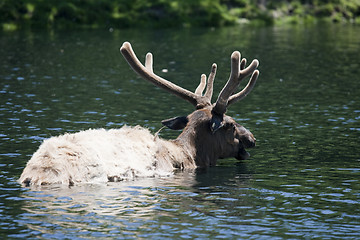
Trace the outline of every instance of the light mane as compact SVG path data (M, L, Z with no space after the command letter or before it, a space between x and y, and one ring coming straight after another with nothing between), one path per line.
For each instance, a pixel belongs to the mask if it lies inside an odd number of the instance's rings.
M80 182L95 183L111 181L129 180L138 177L145 177L168 176L173 174L174 167L171 163L181 166L181 162L176 164L176 155L184 155L185 160L187 158L180 147L176 144L162 139L151 134L149 130L139 126L133 127L124 126L120 129L113 129L109 130L101 129L94 130L92 129L70 134L69 133L59 136L50 138L44 141L29 161L19 180L21 182L31 181L31 184L40 185L58 183L72 185ZM193 168L197 166L192 164Z

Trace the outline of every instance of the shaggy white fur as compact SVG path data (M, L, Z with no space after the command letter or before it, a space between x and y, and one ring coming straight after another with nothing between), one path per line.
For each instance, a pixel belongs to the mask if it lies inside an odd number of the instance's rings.
M117 181L139 177L144 177L167 176L173 174L173 165L168 161L162 159L158 159L159 148L169 148L169 143L173 149L178 150L174 143L166 141L154 136L146 129L139 126L133 127L124 126L120 129L116 129L106 130L102 129L92 130L92 129L71 134L66 134L45 140L34 154L27 164L18 182L24 183L29 182L33 185L38 185L58 183L72 185L80 182L95 183L111 181Z

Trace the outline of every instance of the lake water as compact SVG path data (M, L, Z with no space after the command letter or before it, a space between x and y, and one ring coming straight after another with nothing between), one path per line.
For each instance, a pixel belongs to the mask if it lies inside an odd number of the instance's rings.
M0 238L41 239L252 239L360 239L360 83L360 27L340 24L254 28L250 26L214 29L82 31L60 32L24 32L0 33ZM133 181L94 185L87 184L73 187L50 186L39 188L23 188L16 182L28 160L44 139L67 132L74 132L90 128L118 128L126 124L146 126L154 133L161 127L160 120L193 112L191 105L155 87L136 76L119 53L119 48L124 41L130 41L139 57L150 51L154 54L154 69L158 74L188 89L195 90L202 73L208 74L212 63L218 63L218 71L214 88L217 95L230 74L230 54L237 49L248 59L259 58L260 76L257 85L249 96L229 109L228 114L253 132L257 140L257 146L250 150L251 158L241 163L234 159L220 160L217 167L200 172L180 172L169 178L140 179ZM180 133L165 129L160 135L165 138L174 138Z

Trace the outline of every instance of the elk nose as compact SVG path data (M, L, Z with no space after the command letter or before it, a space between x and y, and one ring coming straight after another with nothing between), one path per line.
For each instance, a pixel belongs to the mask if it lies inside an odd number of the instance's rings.
M256 143L256 141L255 137L251 134L252 135L245 135L245 136L241 138L243 144L245 148L250 148L255 147Z

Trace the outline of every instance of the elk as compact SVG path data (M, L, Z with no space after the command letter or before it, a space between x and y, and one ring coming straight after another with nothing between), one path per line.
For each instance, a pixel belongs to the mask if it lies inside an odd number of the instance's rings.
M212 104L213 87L217 66L213 64L207 80L205 74L201 74L200 83L194 92L185 89L155 74L153 70L153 57L151 53L147 53L144 66L137 58L129 42L124 42L120 50L125 59L134 71L144 79L165 90L189 102L195 107L195 111L187 116L176 117L162 121L163 125L171 129L183 131L176 139L166 140L150 133L148 129L138 126L132 127L124 126L119 129L106 130L102 129L81 131L81 132L52 137L44 141L28 162L20 177L19 182L25 185L44 185L57 183L71 185L82 183L92 183L112 181L118 181L140 177L170 176L177 169L183 170L215 166L218 159L233 157L240 160L247 159L250 155L245 149L255 147L255 138L251 132L239 124L231 117L225 114L229 106L247 96L253 88L259 75L257 68L259 64L258 60L254 60L246 68L246 58L241 59L240 52L234 51L231 56L231 71L229 79L219 94L216 102ZM236 91L241 81L251 74L249 82L240 92Z

